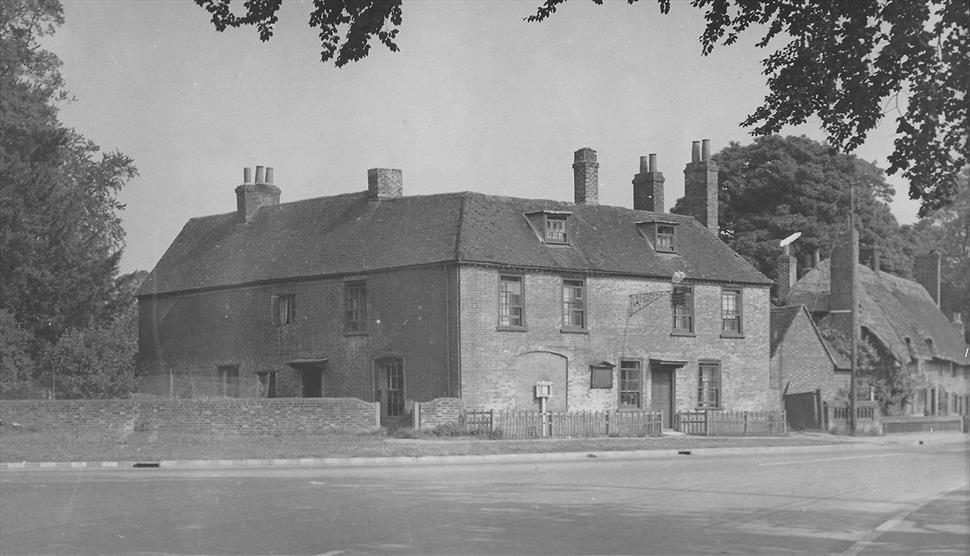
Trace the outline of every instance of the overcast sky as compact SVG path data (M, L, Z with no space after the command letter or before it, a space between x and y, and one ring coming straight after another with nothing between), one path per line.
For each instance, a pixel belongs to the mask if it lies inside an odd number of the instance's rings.
M710 139L714 153L733 141L749 144L751 137L739 124L760 102L766 92L760 62L767 52L752 47L759 37L748 35L741 42L702 58L698 40L704 20L686 1L674 0L670 15L660 16L655 2L608 2L600 8L585 0L572 0L544 24L523 22L540 0L406 0L397 54L375 44L369 57L340 69L320 62L318 37L306 24L311 7L305 2L286 0L272 41L261 43L254 28L215 32L205 11L190 1L65 0L66 23L46 45L63 59L63 75L76 100L62 108L61 119L107 150L119 150L133 157L141 174L119 196L128 205L122 216L128 240L121 271L152 268L190 217L235 211L234 187L242 182L244 166L273 166L283 202L366 189L366 170L377 166L403 169L405 196L460 191L572 201L572 152L587 146L599 151L601 204L632 206L632 181L642 155L656 152L666 179L667 210L683 193L683 167L689 159L691 140ZM887 169L894 124L890 118L856 154ZM906 184L893 177L898 197L892 208L900 223L913 222L919 204L906 199ZM821 140L825 138L814 123L785 131Z

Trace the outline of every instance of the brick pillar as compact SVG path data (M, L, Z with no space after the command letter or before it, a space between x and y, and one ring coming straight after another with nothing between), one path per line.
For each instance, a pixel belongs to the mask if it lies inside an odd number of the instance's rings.
M664 212L664 188L665 178L658 168L656 154L652 153L647 157L640 157L640 172L634 176L632 183L634 191L634 209L661 213Z
M599 164L597 161L596 151L588 147L584 147L574 152L574 164L572 165L574 172L574 195L575 203L594 205L598 204L598 170Z
M708 228L716 232L718 228L718 167L715 161L709 159L709 140L705 139L701 149L701 142L696 141L692 142L692 161L685 166L685 196L687 200L689 213Z

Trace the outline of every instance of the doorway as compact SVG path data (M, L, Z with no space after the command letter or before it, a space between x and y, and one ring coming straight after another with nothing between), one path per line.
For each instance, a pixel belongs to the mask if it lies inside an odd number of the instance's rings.
M671 428L673 421L673 413L675 406L675 384L674 375L675 367L664 365L652 365L651 370L651 405L653 410L661 412L663 428Z
M325 393L324 372L326 369L326 359L320 359L316 360L304 360L290 361L287 364L295 369L299 372L299 378L301 389L301 397L310 398L318 398L323 397Z
M380 403L382 418L397 417L404 415L405 409L404 372L403 359L391 357L376 360L375 365L376 400Z

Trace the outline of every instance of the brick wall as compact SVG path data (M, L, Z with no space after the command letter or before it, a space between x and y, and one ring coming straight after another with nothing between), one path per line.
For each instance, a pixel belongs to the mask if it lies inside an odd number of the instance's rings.
M786 391L791 394L821 390L823 400L834 401L841 390L849 391L849 371L836 371L834 365L807 314L800 310L789 327L783 342L777 348L771 360L772 387L780 395Z
M323 360L323 394L332 397L376 398L374 359L397 356L404 361L406 398L421 401L458 394L457 350L453 322L455 290L453 267L440 266L247 287L199 293L139 299L139 372L150 377L151 393L187 397L216 396L219 365L238 365L239 396L259 396L259 373L276 371L278 396L299 397L303 395L300 371L288 362ZM346 334L344 328L344 284L362 281L366 283L367 317L365 334ZM271 319L272 295L295 295L295 323L275 326Z
M769 292L767 287L743 287L744 338L721 338L721 286L710 284L694 284L696 333L689 337L671 336L671 297L665 296L628 318L629 295L649 291L670 291L671 283L631 278L592 276L586 278L587 329L584 333L562 332L561 274L524 272L525 304L525 330L500 330L497 325L499 271L493 268L462 266L460 272L462 397L467 409L516 409L516 398L523 395L519 377L533 365L519 363L527 359L562 358L566 367L566 384L553 384L553 396L561 395L568 410L606 410L618 407L618 368L620 359L638 359L643 367L643 396L648 401L651 389L650 359L686 361L675 373L677 409L683 410L696 408L699 358L721 361L722 404L726 409L741 410L779 409L778 396L769 394ZM590 365L605 361L616 365L612 389L590 389Z
M35 430L65 430L78 433L85 432L157 431L170 432L240 434L286 434L340 432L371 432L379 427L379 404L351 398L278 398L268 399L172 400L5 400L0 403L0 420L6 423L15 422Z
M424 429L434 429L436 426L457 424L460 422L463 407L461 398L447 397L448 398L439 398L426 402L422 402L416 405L420 408L417 412L417 418L418 422L415 428Z

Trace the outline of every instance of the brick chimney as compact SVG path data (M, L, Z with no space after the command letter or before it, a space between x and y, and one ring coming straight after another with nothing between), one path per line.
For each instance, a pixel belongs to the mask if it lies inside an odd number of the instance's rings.
M868 246L860 249L861 263L867 266L875 272L879 272L880 268L880 254L881 248L877 246Z
M708 139L701 141L692 141L692 161L687 164L684 171L685 177L685 192L690 212L689 214L693 216L708 228L716 232L718 228L718 168L716 162L710 159L710 143Z
M777 298L780 304L784 305L793 287L797 280L797 269L796 258L790 253L790 245L784 245L782 254L777 259Z
M921 284L929 293L935 304L939 307L940 299L940 275L941 261L939 253L932 251L929 254L917 256L915 260L914 273L917 282Z
M402 170L398 169L376 168L368 169L368 200L373 201L402 197L403 193L403 179Z
M657 157L654 152L645 157L640 157L640 172L633 177L634 209L661 213L664 212L664 186L665 178L659 170L657 163Z
M237 215L240 220L246 222L251 221L258 209L264 206L274 206L279 205L281 190L273 184L273 167L265 168L261 166L256 166L255 184L252 180L252 168L244 168L244 182L235 188L237 204Z
M574 152L574 164L572 165L574 172L574 198L576 204L585 204L594 205L598 204L598 170L599 164L597 161L596 151L588 147L584 147Z
M951 324L957 330L959 334L961 339L964 339L966 333L965 324L962 319L962 314L959 312L954 312Z
M846 311L851 310L851 300L853 281L853 277L858 259L858 233L855 229L842 233L836 240L836 244L833 248L830 264L830 294L829 307L831 311Z

